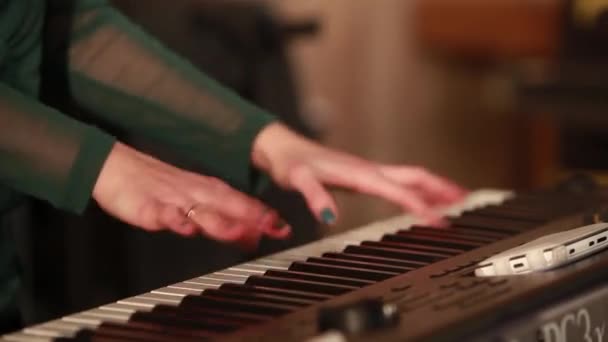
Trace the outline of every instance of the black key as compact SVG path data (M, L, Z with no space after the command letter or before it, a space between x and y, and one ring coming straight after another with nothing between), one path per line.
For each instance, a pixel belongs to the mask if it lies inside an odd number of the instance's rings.
M325 253L322 256L326 258L330 258L342 260L367 262L370 263L376 263L384 265L394 266L411 269L416 269L425 266L429 264L428 262L424 262L412 260L406 261L399 259L378 256L372 255L368 255L356 253L349 253L347 250L342 253L335 253L331 252Z
M282 289L311 292L337 296L351 291L356 289L358 287L341 285L332 285L325 283L292 279L288 279L268 276L251 276L247 279L246 284Z
M208 308L212 308L217 310L243 312L272 316L279 316L287 313L293 310L294 307L275 304L261 304L257 302L233 299L214 298L204 295L198 296L188 296L184 297L180 305L183 306L195 306Z
M467 215L471 215L489 217L500 218L537 224L539 222L545 221L552 216L547 210L539 209L533 209L530 205L518 207L501 205L503 206L489 206L472 211L466 211L460 215L462 216Z
M141 339L133 339L129 338L127 339L123 337L104 336L100 335L95 335L95 336L85 340L85 339L78 340L74 339L65 340L63 339L57 339L53 340L54 342L63 341L67 341L74 342L72 341L93 342L137 342L144 341Z
M399 242L411 244L429 244L442 247L466 251L481 247L487 244L480 242L473 242L456 238L447 237L441 237L418 235L414 233L404 232L399 232L394 235L385 235L382 240Z
M273 295L263 294L251 292L252 293L245 293L236 291L232 291L223 289L206 289L203 293L208 296L216 298L228 298L248 300L248 301L266 303L285 305L294 307L294 309L307 306L311 304L311 302L294 299L290 299Z
M495 231L512 234L518 234L538 225L534 224L500 218L469 215L465 215L457 218L451 219L451 225L455 227L468 227L481 228L490 231Z
M472 227L468 228L462 227L449 227L449 228L442 229L448 231L455 233L465 236L469 236L486 239L492 241L497 241L511 236L513 234L490 231ZM429 228L421 226L414 226L410 229L413 231L425 233L429 233L434 234L431 232L438 229L436 228Z
M546 201L548 200L538 201L535 200L531 201L522 200L518 201L508 202L498 206L487 206L491 209L490 211L498 210L502 210L506 212L515 212L515 213L535 216L543 216L547 217L555 215L556 211L555 209L564 206L564 203L560 203L555 201Z
M381 281L393 277L399 273L392 273L377 271L371 271L366 269L322 264L310 262L294 262L288 270L296 271L319 274L340 276L357 279L361 279L369 281Z
M397 233L407 233L422 237L430 236L437 237L441 238L442 237L459 239L483 245L489 244L494 242L498 240L497 238L490 238L486 236L474 234L466 234L455 230L450 228L441 229L433 228L428 228L412 227L408 230L401 230Z
M504 202L500 207L504 207L508 209L518 210L524 212L532 212L546 215L551 218L555 218L557 215L561 215L565 211L576 211L586 205L585 201L581 201L581 198L572 197L540 196L525 196L521 197L517 197Z
M208 333L208 334L196 332L189 335L185 332L176 332L180 330L149 323L129 322L124 324L112 323L102 323L96 330L93 340L97 340L96 336L103 337L120 338L124 340L131 341L169 342L176 341L184 341L188 342L203 341L219 336L218 334Z
M204 317L204 320L184 317L177 317L173 315L159 312L136 312L130 317L129 322L148 323L154 325L165 327L169 330L173 327L176 333L182 333L189 330L193 337L195 333L204 336L209 336L214 333L224 333L234 331L241 326L240 325L230 324L223 320L210 317Z
M276 289L258 286L247 285L230 283L220 285L220 289L224 289L236 292L253 293L267 294L289 298L304 300L308 301L312 303L326 300L332 298L331 296L316 293L281 289Z
M325 257L309 257L306 261L322 264L357 268L385 272L395 274L400 274L408 272L416 268L411 267L405 267L389 266L382 264L378 262L369 262L341 259Z
M269 320L269 316L249 313L235 312L228 312L206 308L191 306L178 306L176 307L168 305L158 305L153 308L151 312L157 312L172 315L178 317L205 317L222 319L233 324L241 325L256 324Z
M358 254L374 256L378 256L409 261L416 261L429 263L433 263L447 258L448 256L441 254L422 252L407 251L402 249L386 248L367 246L360 246L350 245L345 248L345 252L353 254Z
M374 282L357 279L335 276L320 275L308 273L291 271L269 270L265 272L265 276L266 275L274 277L292 279L296 279L316 282L321 283L341 285L357 287L362 287L374 284L372 283Z
M59 338L54 339L54 342L87 342L91 341L93 336L94 336L94 330L84 329L79 331L72 337L68 338L65 337Z
M547 221L551 216L547 214L543 214L535 213L529 211L514 209L509 209L505 207L490 207L492 206L478 209L472 212L465 212L460 216L462 217L470 215L474 215L480 217L485 217L506 219L516 221L521 221L528 224L538 224Z
M403 250L410 252L422 252L433 253L445 256L446 257L454 256L460 254L466 250L462 249L448 248L439 246L435 246L429 243L427 244L416 244L398 241L392 241L383 238L381 241L364 241L360 244L363 246L383 247L390 248L395 248Z

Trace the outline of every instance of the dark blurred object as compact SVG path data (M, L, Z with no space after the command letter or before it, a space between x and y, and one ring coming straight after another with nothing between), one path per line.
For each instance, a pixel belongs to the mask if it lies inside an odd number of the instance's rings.
M474 0L451 1L447 0L418 0L416 10L416 31L420 44L428 50L450 60L473 66L474 72L501 72L505 77L504 81L512 87L513 113L528 114L521 119L522 132L533 145L528 152L530 178L536 182L547 183L554 177L569 170L608 170L608 104L608 47L605 43L608 38L608 2L600 0L498 0L494 1Z
M565 43L562 52L562 59L573 60L581 59L588 62L594 60L602 64L606 63L608 56L608 47L605 43L608 38L608 2L600 0L567 0L567 14L565 20L565 28L563 38Z
M205 72L223 84L235 90L242 96L253 101L262 107L277 115L293 128L309 136L314 136L313 132L299 113L298 99L291 69L286 56L286 47L294 39L314 36L320 28L314 17L308 21L291 23L283 22L272 14L262 1L200 0L183 0L174 2L169 6L165 0L148 0L144 6L138 0L115 0L112 2L137 23L160 40L174 51L188 59Z
M591 176L587 174L583 173L577 173L572 175L557 185L556 190L560 192L582 195L592 193L596 190L599 189L599 185L595 179Z
M471 94L464 98L457 94L445 93L445 98L468 108L483 108L478 114L488 115L485 120L502 120L511 124L512 130L505 126L505 134L516 134L521 145L516 145L511 141L505 142L512 159L517 165L512 187L532 187L547 184L547 165L554 165L557 144L556 129L551 120L533 115L522 115L531 113L526 109L514 109L514 82L522 62L555 60L559 54L566 6L565 0L498 0L494 1L476 0L416 0L414 10L414 35L426 58L432 58L445 72L446 83L467 84ZM507 111L513 116L508 121L503 117ZM536 63L531 63L535 72Z
M608 5L605 1L585 0L569 0L564 4L565 9L559 54L539 72L527 73L525 69L518 75L518 94L519 106L531 112L540 112L551 113L559 123L559 163L561 167L568 169L608 170L608 118L605 114L608 110L608 47L605 43L608 39Z
M525 57L543 57L552 56L558 51L564 4L563 0L461 0L457 1L445 0L417 0L415 11L415 31L420 44L427 49L455 58L482 60L506 60Z
M522 69L518 79L520 102L529 108L550 112L557 115L568 124L595 126L608 124L608 120L603 113L607 110L608 102L605 97L608 90L608 47L605 43L608 39L608 3L603 1L585 0L570 0L564 2L564 11L561 34L558 38L560 48L554 59L541 70L535 70L529 73L527 69Z
M318 326L319 332L336 331L349 335L360 335L394 327L399 323L399 313L396 307L392 304L386 304L380 299L365 299L354 302L332 307L323 307L319 309Z
M92 206L82 218L55 210L42 203L35 203L31 209L32 215L24 215L23 226L18 233L21 255L25 262L27 294L25 298L26 324L43 321L188 279L239 263L254 257L295 246L318 238L317 224L299 195L272 187L262 197L295 227L293 237L288 241L263 241L260 249L255 255L242 253L236 248L201 238L185 239L170 233L151 234L125 225L107 216L99 208ZM113 1L146 30L210 75L242 95L279 116L293 128L309 136L315 136L299 115L297 97L286 55L285 47L289 40L300 34L313 34L317 28L314 22L298 23L292 26L281 23L261 3L228 1L150 0L143 5L141 1ZM61 70L50 70L43 82L47 100L71 113L80 113L66 96L55 91L64 80ZM167 161L182 163L155 144L132 137L118 135L124 140ZM56 23L67 22L64 18Z

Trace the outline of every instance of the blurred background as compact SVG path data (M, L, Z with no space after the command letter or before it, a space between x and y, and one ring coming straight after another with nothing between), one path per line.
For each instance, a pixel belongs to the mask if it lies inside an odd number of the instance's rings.
M113 0L114 4L134 21L203 70L280 117L297 130L328 145L383 162L423 165L472 189L488 188L522 189L550 184L565 174L580 170L602 176L608 167L608 119L604 112L608 102L608 0L387 0L365 1L335 0L293 0L269 1L241 0ZM246 254L232 248L200 239L187 240L168 234L146 234L114 222L93 208L83 217L75 217L43 207L29 229L18 233L27 276L25 302L27 323L45 320L102 304L196 276L397 214L395 208L377 200L353 194L337 193L342 219L336 230L315 225L299 197L272 188L264 199L278 207L297 229L293 240L285 243L265 243L257 254ZM163 154L157 146L139 146L154 153Z

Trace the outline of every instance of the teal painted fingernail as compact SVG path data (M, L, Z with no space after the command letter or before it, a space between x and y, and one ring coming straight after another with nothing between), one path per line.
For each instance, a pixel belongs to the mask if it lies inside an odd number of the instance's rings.
M336 219L335 215L331 209L327 208L326 208L322 210L321 215L322 222L326 224L331 224L335 223Z

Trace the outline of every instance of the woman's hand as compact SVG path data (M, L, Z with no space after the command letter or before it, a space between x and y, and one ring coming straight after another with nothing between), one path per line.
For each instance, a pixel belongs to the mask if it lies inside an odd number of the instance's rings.
M281 124L273 123L262 130L255 140L252 155L252 160L255 166L267 172L282 187L300 192L315 215L324 223L333 224L337 219L338 210L335 201L324 186L336 186L383 198L421 217L429 223L439 223L442 219L433 211L436 207L451 204L461 199L465 193L462 189L448 181L418 167L385 165L372 162L343 153L331 150L297 135Z
M202 233L215 240L240 244L244 248L255 248L262 235L282 239L290 235L290 227L283 222L275 211L270 209L259 201L237 191L218 179L199 175L176 168L137 151L123 144L116 143L104 165L94 188L93 197L106 212L127 223L152 232L167 229L186 236Z

